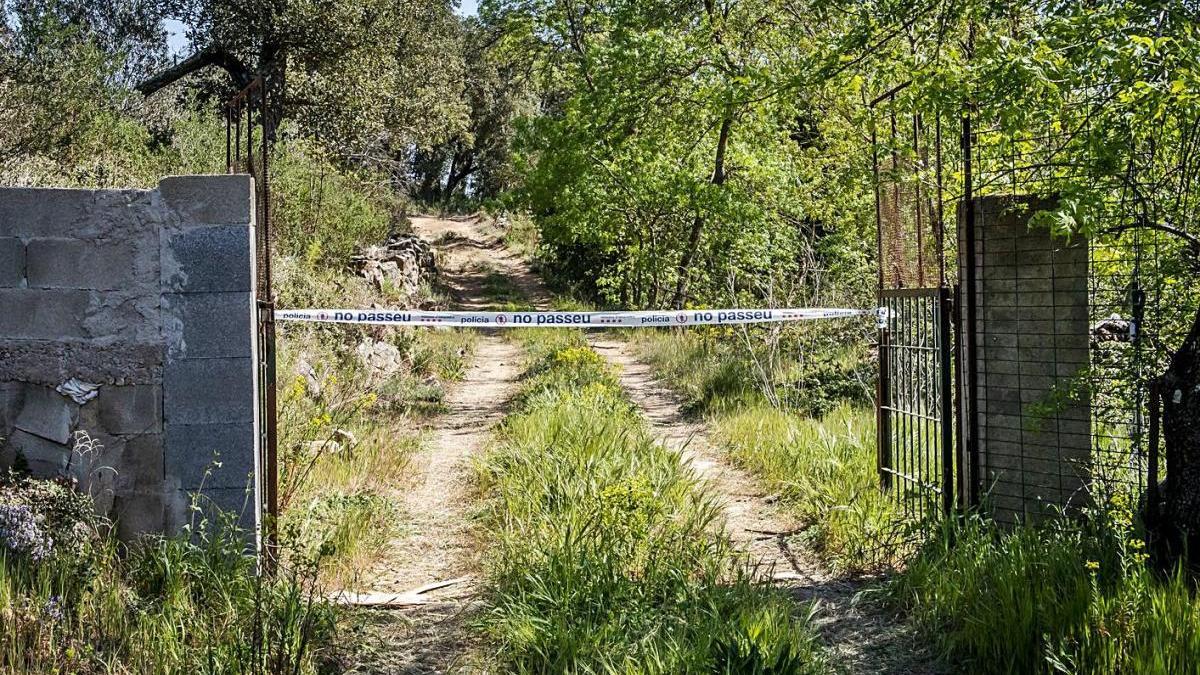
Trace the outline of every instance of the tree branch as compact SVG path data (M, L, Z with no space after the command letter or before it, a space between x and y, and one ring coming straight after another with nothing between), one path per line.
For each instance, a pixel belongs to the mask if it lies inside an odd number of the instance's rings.
M1139 219L1137 222L1112 227L1101 231L1102 234L1116 234L1133 229L1142 228L1164 232L1183 239L1194 253L1200 253L1200 238L1175 226L1168 223L1162 223Z
M232 54L218 47L210 46L197 52L186 59L144 80L136 85L135 89L147 97L194 72L209 66L218 66L229 74L239 89L248 85L252 79L250 71L242 61Z

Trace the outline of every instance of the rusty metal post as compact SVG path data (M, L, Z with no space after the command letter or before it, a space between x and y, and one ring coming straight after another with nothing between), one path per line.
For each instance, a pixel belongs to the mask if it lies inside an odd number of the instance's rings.
M890 380L890 331L888 326L881 326L878 332L878 345L879 377L877 387L877 445L878 449L877 464L881 487L885 490L890 489L892 484L892 467L890 403L891 399Z
M955 453L953 428L955 411L952 374L952 343L951 318L953 314L953 299L949 288L943 285L938 289L938 357L940 373L939 388L941 428L941 459L942 467L941 482L943 515L948 516L954 512L955 504Z

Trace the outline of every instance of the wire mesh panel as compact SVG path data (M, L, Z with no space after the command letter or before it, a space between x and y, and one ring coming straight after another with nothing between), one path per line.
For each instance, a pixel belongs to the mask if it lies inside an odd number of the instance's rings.
M1166 368L1171 352L1181 343L1198 304L1194 287L1184 281L1195 273L1186 268L1185 240L1152 227L1165 219L1150 196L1161 192L1162 177L1174 174L1170 167L1159 166L1166 150L1141 150L1132 142L1124 164L1108 168L1091 155L1098 113L1120 88L1116 83L1095 83L1069 92L1052 120L1025 120L1020 125L990 121L980 114L970 135L974 165L970 190L976 197L1009 195L1052 196L1066 194L1069 201L1054 205L1034 227L1046 232L1065 214L1087 224L1087 324L1084 338L1088 347L1087 366L1069 387L1057 394L1085 401L1089 407L1091 453L1088 462L1087 490L1106 499L1117 497L1122 504L1138 504L1166 472L1151 437L1151 388Z
M970 388L975 482L985 491L991 512L1001 521L1019 521L1043 517L1082 503L1086 496L1083 488L1090 471L1089 399L1085 385L1088 372L1088 249L1077 236L1073 242L1029 227L1030 217L1055 206L1054 200L1003 196L977 198L972 201L977 231L974 247L960 247L964 275L974 279L976 319L966 326L977 346L966 384Z
M956 157L948 157L943 139L944 126L956 130L955 124L947 125L939 114L923 112L914 102L905 98L906 84L890 90L872 101L873 170L875 179L880 288L927 288L947 283L945 255L947 245L953 245L953 237L946 238L946 206L955 196L946 191L947 167ZM951 206L948 214L953 217L954 210Z
M880 332L879 449L878 464L882 486L897 500L907 518L918 519L950 511L954 505L953 417L951 377L951 307L949 290L942 287L929 289L899 289L883 291L880 299L887 311L887 324Z

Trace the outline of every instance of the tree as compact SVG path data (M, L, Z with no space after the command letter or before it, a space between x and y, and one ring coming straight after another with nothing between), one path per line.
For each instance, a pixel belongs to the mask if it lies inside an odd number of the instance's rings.
M848 119L844 83L827 84L809 76L811 66L829 58L793 20L787 2L747 2L622 3L508 2L484 6L504 22L506 50L527 54L538 80L542 114L525 122L518 134L516 160L522 176L521 196L538 220L553 266L587 280L606 301L643 306L680 306L725 295L730 274L751 278L794 271L813 246L815 231L856 230L869 223L863 210L838 208L853 202L865 207L870 193L863 154L828 154L864 140ZM854 186L829 200L829 186Z
M161 15L156 3L124 0L101 4L74 0L21 0L0 6L0 100L0 163L4 179L25 182L95 155L98 136L123 124L117 112L122 102L125 83L162 63L165 58L165 38L161 30Z
M269 85L269 127L274 130L285 118L294 121L301 133L318 137L344 157L388 165L400 155L411 155L415 146L436 144L465 126L466 106L462 100L461 33L450 0L420 0L408 4L387 0L249 0L182 0L178 12L187 26L194 53L178 63L140 81L136 89L147 96L206 68L215 67L227 74L230 84L226 94L246 86L254 77L264 76Z

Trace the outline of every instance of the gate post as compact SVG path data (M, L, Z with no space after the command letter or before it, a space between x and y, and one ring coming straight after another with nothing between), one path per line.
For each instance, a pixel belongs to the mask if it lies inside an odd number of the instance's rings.
M944 514L948 516L954 511L955 499L955 478L954 413L955 409L951 370L952 358L952 343L951 318L954 313L953 298L948 287L943 285L938 288L938 330L939 396L941 424L942 474L941 473L942 507Z
M892 468L890 414L890 339L890 326L884 322L879 329L878 349L879 367L879 377L877 387L877 470L879 474L881 486L885 491L891 488L891 472L886 469ZM885 302L880 297L880 303Z

